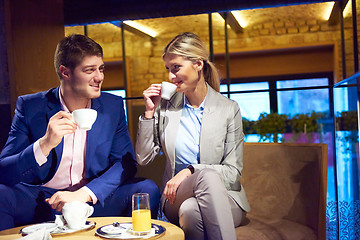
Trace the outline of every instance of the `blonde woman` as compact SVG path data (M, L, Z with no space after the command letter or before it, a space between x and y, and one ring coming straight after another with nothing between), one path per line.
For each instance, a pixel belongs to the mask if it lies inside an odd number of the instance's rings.
M237 103L219 94L219 79L217 71L213 64L209 61L207 50L198 36L192 33L184 33L175 37L164 49L163 58L165 66L169 73L169 80L177 85L177 91L170 100L161 100L161 84L153 84L143 92L145 103L145 112L139 119L139 125L136 146L136 156L139 164L145 165L152 161L159 152L163 151L166 157L166 165L163 178L162 209L166 216L172 223L180 225L185 233L186 239L236 239L235 228L242 224L246 214L250 209L244 190L240 182L241 172L243 165L243 140L242 121L239 107Z

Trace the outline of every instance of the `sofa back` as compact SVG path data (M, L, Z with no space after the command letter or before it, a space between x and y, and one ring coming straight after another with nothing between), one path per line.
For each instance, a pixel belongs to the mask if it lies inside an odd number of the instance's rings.
M244 163L243 174L241 180L247 195L251 208L249 215L259 218L264 217L268 219L284 219L296 222L307 226L314 230L318 235L318 239L325 239L326 229L325 221L326 211L327 149L327 144L304 144L272 143L245 143L244 148Z

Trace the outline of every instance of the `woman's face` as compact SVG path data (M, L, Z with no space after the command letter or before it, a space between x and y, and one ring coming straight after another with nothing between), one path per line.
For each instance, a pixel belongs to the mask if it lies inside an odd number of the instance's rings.
M180 56L173 54L167 54L164 58L165 66L169 73L169 80L173 82L177 87L177 92L183 92L185 93L189 91L193 91L199 84L203 84L204 82L201 71L203 66L203 61L198 61L195 63Z

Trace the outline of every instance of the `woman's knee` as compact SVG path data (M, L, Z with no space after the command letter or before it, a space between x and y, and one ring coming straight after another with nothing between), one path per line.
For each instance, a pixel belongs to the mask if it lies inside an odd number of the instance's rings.
M202 221L201 213L196 198L189 198L182 203L179 209L179 222L181 227L186 228L197 225Z
M184 231L186 236L186 239L204 239L204 233L205 235L204 227L201 214L198 203L196 199L197 198L190 198L186 200L185 200L180 207L179 212L179 223L181 227Z

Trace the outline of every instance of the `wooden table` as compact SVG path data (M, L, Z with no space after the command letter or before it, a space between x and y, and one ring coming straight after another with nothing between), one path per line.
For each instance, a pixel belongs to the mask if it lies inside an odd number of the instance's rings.
M71 234L59 235L53 236L53 239L84 240L89 240L94 239L98 240L105 239L94 234L99 227L117 222L121 223L126 222L131 222L131 217L94 217L87 220L96 222L96 227L90 230ZM177 226L167 222L152 219L152 223L160 225L166 228L165 234L156 239L163 240L184 240L184 233L181 228L177 227ZM17 227L11 229L0 231L0 240L16 239L23 237L19 233L23 227Z

